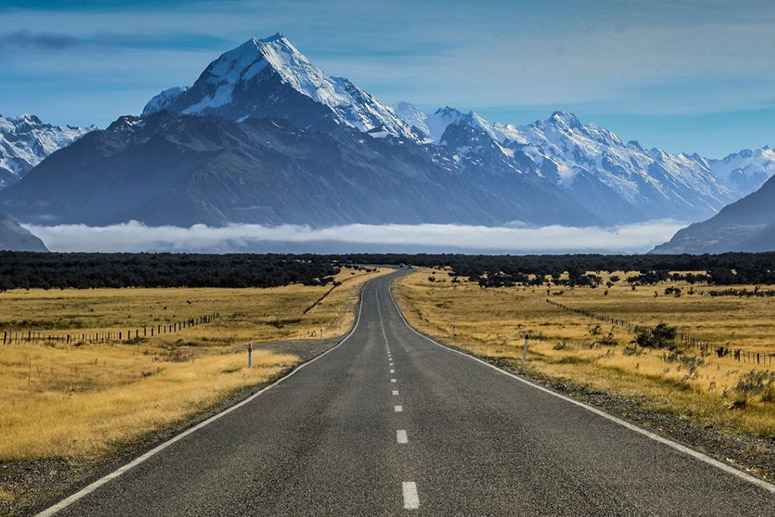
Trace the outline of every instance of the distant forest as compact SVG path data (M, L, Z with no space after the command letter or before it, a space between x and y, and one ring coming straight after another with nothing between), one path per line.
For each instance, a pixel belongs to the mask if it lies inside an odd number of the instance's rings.
M721 285L750 284L775 285L775 253L729 253L717 255L530 255L526 256L441 254L358 254L330 255L236 254L216 255L210 254L44 253L0 252L0 290L19 288L169 287L273 287L291 284L320 285L331 282L341 268L352 264L373 265L408 265L451 268L448 276L472 279L484 287L515 285L539 285L548 282L557 285L599 286L602 280L597 274L602 272L625 271L631 272L621 280L637 285L655 284L672 278ZM695 273L677 275L675 271Z
M46 253L0 252L0 290L24 288L171 287L273 287L291 284L320 285L331 282L340 269L330 258L312 255L267 255L233 254L224 255L204 254Z

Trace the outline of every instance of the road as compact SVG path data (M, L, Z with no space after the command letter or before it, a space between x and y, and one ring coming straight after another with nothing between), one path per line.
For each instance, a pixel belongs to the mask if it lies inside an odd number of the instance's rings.
M488 515L774 515L775 496L765 488L564 399L503 374L493 368L424 339L405 324L389 293L391 276L375 279L365 286L357 326L345 342L236 409L185 436L60 510L62 516L202 516L269 515L273 516Z

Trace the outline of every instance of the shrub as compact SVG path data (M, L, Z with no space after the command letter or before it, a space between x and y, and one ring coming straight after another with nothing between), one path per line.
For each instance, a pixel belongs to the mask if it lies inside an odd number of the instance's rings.
M660 323L652 329L646 329L638 332L634 341L638 346L646 348L674 348L677 331L676 327L667 325L666 323Z

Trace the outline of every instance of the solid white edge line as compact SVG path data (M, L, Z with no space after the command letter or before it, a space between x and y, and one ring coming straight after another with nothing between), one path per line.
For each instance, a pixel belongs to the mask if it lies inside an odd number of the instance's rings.
M711 465L774 494L775 494L775 485L719 461L688 447L656 434L643 428L614 416L599 409L536 384L517 375L499 368L471 355L438 343L415 329L410 325L399 308L392 294L392 278L388 286L388 291L391 299L404 324L417 335L445 350L478 362L502 374L512 378L531 387L587 410L606 419L692 457L707 464Z
M361 290L357 321L351 331L337 344L323 353L293 369L286 375L247 398L168 440L123 466L88 485L79 491L37 514L36 517L49 517L69 506L97 489L103 485L116 478L182 439L252 401L260 395L286 380L308 365L323 357L340 346L351 337L358 327L361 318L364 294L365 289L369 282L367 282Z
M402 487L404 503L404 508L408 510L418 509L420 505L419 499L415 482L403 482Z

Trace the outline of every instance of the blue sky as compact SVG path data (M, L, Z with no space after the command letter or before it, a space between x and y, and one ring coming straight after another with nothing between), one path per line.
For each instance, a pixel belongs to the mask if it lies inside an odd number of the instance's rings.
M213 58L253 36L264 37L280 31L326 73L347 77L389 104L405 99L429 111L445 105L476 111L489 120L520 124L543 118L558 109L573 111L583 120L610 128L624 140L637 139L642 145L719 157L740 149L775 145L775 3L760 1L599 0L513 1L395 1L391 2L276 0L270 2L234 0L166 1L71 1L3 0L0 6L0 112L6 116L31 112L50 122L105 126L121 114L138 114L149 98L167 87L191 84Z

